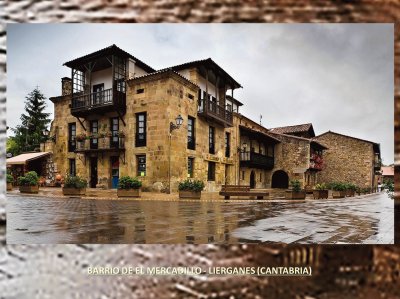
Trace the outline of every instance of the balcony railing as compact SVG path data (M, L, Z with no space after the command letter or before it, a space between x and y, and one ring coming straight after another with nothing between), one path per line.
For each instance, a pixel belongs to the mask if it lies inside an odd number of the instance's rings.
M98 137L100 138L96 138L86 139L82 141L77 141L76 144L76 148L75 152L86 152L95 151L112 150L116 150L125 149L125 137ZM97 143L92 141L97 140Z
M219 105L216 101L212 101L208 99L202 99L198 108L198 114L203 116L217 121L225 126L232 126L233 124L233 119L232 112L228 110L223 106Z
M265 155L253 152L241 152L240 155L240 165L246 167L251 167L270 170L274 167L274 157L265 156Z
M71 108L71 113L75 116L82 116L87 114L92 111L102 111L109 112L111 108L115 108L120 109L124 112L126 108L126 95L122 92L112 88L100 91L91 93L74 93L72 97Z

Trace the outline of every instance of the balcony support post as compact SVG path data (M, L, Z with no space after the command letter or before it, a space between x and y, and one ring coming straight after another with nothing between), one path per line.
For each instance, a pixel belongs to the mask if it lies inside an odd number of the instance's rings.
M80 119L79 117L76 117L79 122L84 130L87 131L83 123Z

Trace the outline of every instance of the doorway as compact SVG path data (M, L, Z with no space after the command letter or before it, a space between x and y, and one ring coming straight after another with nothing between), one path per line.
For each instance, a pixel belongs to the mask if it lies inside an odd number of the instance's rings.
M91 157L90 160L90 187L95 189L98 181L98 161L97 157Z
M256 187L255 176L255 172L253 171L255 170L251 171L250 178L250 188L252 188L252 189Z
M288 175L285 171L281 170L280 170L273 172L272 179L271 188L283 188L287 189L289 186L289 179Z
M116 189L118 187L119 179L119 157L115 156L113 156L109 159L111 159L111 187L112 189Z

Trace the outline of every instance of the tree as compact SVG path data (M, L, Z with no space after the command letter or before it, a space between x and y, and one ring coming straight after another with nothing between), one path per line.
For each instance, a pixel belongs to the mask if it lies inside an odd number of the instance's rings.
M44 111L47 106L45 102L46 98L37 87L33 91L26 96L25 105L25 111L27 112L20 117L22 124L12 129L15 135L13 139L17 145L14 147L18 149L16 155L23 151L32 151L39 147L41 143L45 142L46 138L43 134L43 130L46 129L51 120L49 118L50 113L45 113Z

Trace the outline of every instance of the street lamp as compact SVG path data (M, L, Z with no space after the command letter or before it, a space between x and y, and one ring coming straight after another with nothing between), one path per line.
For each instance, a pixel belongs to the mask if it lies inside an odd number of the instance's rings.
M45 137L44 144L44 153L45 151L45 146L49 133L50 133L49 130L45 129L42 131L43 136Z
M179 129L183 122L183 119L181 115L178 115L175 120L175 124L172 122L170 122L169 139L169 152L168 171L168 187L167 194L170 194L171 192L171 142L172 132L177 129Z

